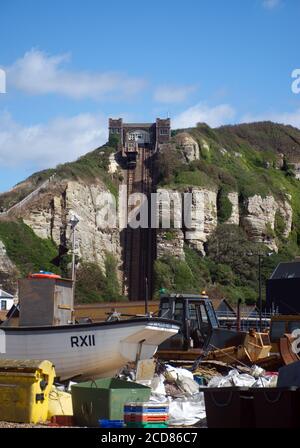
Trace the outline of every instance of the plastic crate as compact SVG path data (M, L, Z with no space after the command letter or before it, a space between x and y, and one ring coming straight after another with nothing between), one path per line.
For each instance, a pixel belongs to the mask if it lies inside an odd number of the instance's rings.
M135 414L124 414L124 420L126 423L129 422L134 422L155 423L163 423L168 422L169 418L169 414L161 415L157 415Z
M144 402L138 403L140 402L135 402L137 403L125 403L124 409L124 413L168 413L169 411L169 404L164 403Z
M102 428L123 428L124 426L124 421L122 420L113 420L101 419L97 422L99 422L99 426Z
M74 419L74 417L70 415L56 415L58 416L53 416L51 417L49 426L58 426L71 427L75 426Z
M138 402L149 400L151 391L149 387L141 385L137 383L111 378L105 378L94 381L89 381L71 386L74 417L76 424L80 426L99 427L99 420L123 420L124 408L125 403L137 401Z
M164 428L168 428L168 424L159 423L140 423L134 422L136 423L126 423L126 427L129 428Z

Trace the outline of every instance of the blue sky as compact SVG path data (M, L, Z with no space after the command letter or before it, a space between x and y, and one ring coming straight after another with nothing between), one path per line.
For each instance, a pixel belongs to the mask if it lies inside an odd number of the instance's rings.
M206 121L212 126L230 123L268 119L300 126L300 96L291 91L293 69L300 68L299 39L300 0L172 0L145 2L133 0L112 2L97 0L1 0L0 13L0 67L6 71L7 94L0 94L0 191L4 191L35 171L73 159L107 141L107 118L122 116L128 120L151 121L169 114L175 127L190 126L199 121Z

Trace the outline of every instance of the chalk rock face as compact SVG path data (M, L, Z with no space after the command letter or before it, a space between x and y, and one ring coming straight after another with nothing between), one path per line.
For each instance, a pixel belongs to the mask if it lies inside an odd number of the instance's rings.
M208 238L216 228L217 224L217 195L216 191L205 189L200 189L192 188L192 199L190 209L190 213L187 214L191 221L185 226L190 229L185 231L185 238L188 244L204 255L205 255L205 251L204 246Z
M185 260L184 245L184 234L182 230L178 229L173 229L170 231L159 230L157 233L157 257L160 258L164 256L172 256L181 260Z
M157 229L157 257L160 258L164 256L173 256L184 261L185 257L183 248L184 246L184 234L182 230L183 209L182 208L182 193L167 189L158 189L156 197L156 222L155 224Z
M200 158L200 153L199 146L195 139L190 135L187 133L183 132L176 135L175 140L178 146L180 146L187 162L191 162Z
M34 204L30 204L24 212L23 217L24 222L41 238L52 238L57 245L70 245L71 232L70 231L69 221L74 214L79 218L79 222L76 227L77 255L85 261L97 263L104 270L104 265L107 251L116 256L117 260L121 263L121 253L119 229L115 228L103 228L102 222L100 222L101 200L101 194L109 193L102 183L84 184L77 181L67 181L60 184L60 189L56 188L51 195L51 190L47 189L47 195L40 194Z
M109 157L109 161L108 172L111 174L113 174L117 172L119 168L119 165L116 160L116 157L115 153L112 153Z
M160 207L158 211L160 225L163 218L165 219L164 232L159 230L157 244L158 256L160 257L165 254L172 255L182 259L184 258L183 245L184 241L201 253L205 255L204 245L208 238L217 226L217 192L212 190L194 188L184 194L170 190L159 189L158 192L161 196ZM168 201L168 197L173 199L171 202L171 219L167 220L170 208ZM169 221L171 232L166 230ZM179 241L174 241L178 238Z
M292 209L288 201L289 200L277 200L272 196L267 196L263 199L260 195L256 195L247 199L246 210L246 214L242 219L242 224L248 235L253 241L265 243L271 250L278 251L278 249L274 233L276 212L280 213L283 219L285 226L283 232L283 237L288 237L291 231L292 225Z
M229 193L228 194L228 198L232 205L232 210L230 218L228 219L226 223L229 224L239 225L240 216L239 215L239 202L238 193L236 192L231 192Z

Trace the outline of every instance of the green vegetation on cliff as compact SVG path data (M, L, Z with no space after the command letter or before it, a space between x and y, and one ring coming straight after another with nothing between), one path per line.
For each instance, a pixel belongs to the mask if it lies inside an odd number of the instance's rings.
M167 149L165 154L160 154L157 166L160 185L177 187L181 185L208 186L214 185L218 189L225 186L240 193L241 200L257 194L264 196L272 194L276 197L282 197L286 193L300 192L299 182L294 178L290 162L300 161L300 129L268 122L232 126L227 126L213 129L204 124L199 123L196 127L185 130L196 140L200 148L201 160L192 162L187 164L182 158L178 157L178 149L175 144ZM169 161L168 169L165 168ZM168 176L164 175L168 170ZM177 130L175 135L181 131Z
M105 265L106 275L104 275L100 267L95 263L81 263L77 272L76 293L75 299L77 303L90 303L108 301L112 302L124 300L120 293L120 288L117 276L117 263L113 255L106 253Z
M15 264L18 268L21 274L24 275L41 270L51 271L60 274L60 269L55 264L55 258L57 257L58 253L56 245L49 239L42 239L36 236L36 235L30 227L24 224L22 220L16 221L0 221L0 238L3 242L6 248L7 253L9 257Z
M116 150L113 147L105 145L91 152L90 152L73 162L63 164L56 167L56 174L58 178L80 180L90 183L95 180L101 180L113 194L117 194L118 177L108 174L109 156Z
M258 254L266 254L262 259L262 283L264 288L265 282L280 261L289 261L295 254L297 247L293 242L289 242L280 250L278 254L274 253L270 255L268 250L263 244L259 244L249 241L246 234L239 226L224 224L219 226L209 239L207 245L207 257L202 257L193 249L185 245L184 251L185 255L184 261L171 256L167 256L157 260L154 265L156 298L160 288L164 288L169 292L176 292L199 293L204 289L209 293L212 298L225 298L234 303L239 299L248 304L253 304L258 298Z
M255 195L265 196L272 195L277 199L290 200L293 211L292 231L288 239L283 236L284 219L280 213L276 213L274 230L266 227L266 234L276 239L280 253L263 258L263 281L268 278L278 262L290 260L299 253L300 235L300 181L295 178L292 163L300 163L300 130L292 127L268 122L226 126L214 129L202 123L193 128L173 132L173 144L168 147L158 156L157 165L159 187L185 190L191 187L200 187L213 188L217 193L218 228L210 237L206 245L207 257L202 257L199 253L185 246L185 262L172 257L166 257L155 262L156 291L163 286L171 291L199 292L202 288L209 289L214 297L225 297L234 302L240 298L247 303L256 301L258 293L258 256L253 254L270 252L266 246L250 242L246 234L239 227L222 224L231 216L232 206L228 198L229 191L238 191L241 217L245 212L247 199ZM188 163L180 154L180 150L176 142L176 134L182 131L188 132L198 144L200 149L200 159Z
M173 132L173 141L157 157L155 169L159 186L183 190L193 186L214 189L217 193L218 226L207 242L206 246L207 256L202 255L185 245L185 260L181 261L173 257L165 257L155 262L155 288L165 287L170 291L198 292L203 288L208 289L214 297L225 297L234 302L239 298L248 303L257 300L258 279L257 252L269 252L265 246L250 242L241 228L225 224L232 212L232 205L228 198L228 192L238 191L240 214L245 213L245 205L248 198L256 194L264 197L270 194L277 199L290 200L293 211L292 231L288 239L283 236L284 219L280 212L276 213L274 230L268 226L265 233L276 239L280 252L263 258L263 279L268 277L279 261L289 260L299 253L300 237L300 181L295 178L292 163L300 162L300 131L294 127L265 122L222 127L213 129L203 123L186 130L198 143L200 151L200 159L188 163L176 141L176 135L180 130ZM119 174L112 175L108 173L109 157L116 150L117 140L111 140L108 144L89 153L72 162L59 165L55 169L45 170L34 174L9 192L0 195L0 208L7 208L18 202L55 173L57 180L80 180L88 184L100 179L115 195L120 181ZM9 256L24 276L41 268L68 275L69 256L62 258L58 257L59 250L52 241L38 238L24 222L0 220L0 239L5 245ZM122 299L119 289L116 261L108 254L105 263L106 277L97 264L79 262L76 302L90 302ZM174 236L172 229L166 233L166 239L172 241Z
M58 248L51 239L42 239L37 236L30 227L25 224L22 220L12 221L4 220L0 222L0 239L5 245L8 256L17 267L21 276L26 276L30 273L37 272L40 270L44 270L56 273L67 277L71 277L70 266L71 256L60 258ZM107 254L105 261L105 270L107 274L105 276L100 267L94 263L85 263L78 260L79 263L76 290L76 301L82 303L88 303L105 301L118 301L123 299L120 293L119 282L117 276L117 264L115 259L111 254Z

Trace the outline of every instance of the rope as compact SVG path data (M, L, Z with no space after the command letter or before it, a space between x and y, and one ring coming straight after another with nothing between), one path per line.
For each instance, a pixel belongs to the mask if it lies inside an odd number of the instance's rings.
M211 398L213 402L216 407L226 407L231 403L233 394L233 391L230 391L228 400L226 402L222 403L218 403L216 399L214 397L213 393L211 393ZM208 391L210 390L208 389L207 389Z
M51 392L49 394L49 399L50 397L53 401L54 400L58 401L61 408L62 414L65 415L63 407L61 401L61 397L59 396L59 392L56 390L51 390ZM57 396L52 396L55 395Z
M213 348L222 352L224 352L224 354L236 362L237 362L241 365L249 369L249 366L244 363L233 356L232 356L229 354L223 349L221 349L217 347L212 344L209 344L209 346Z

